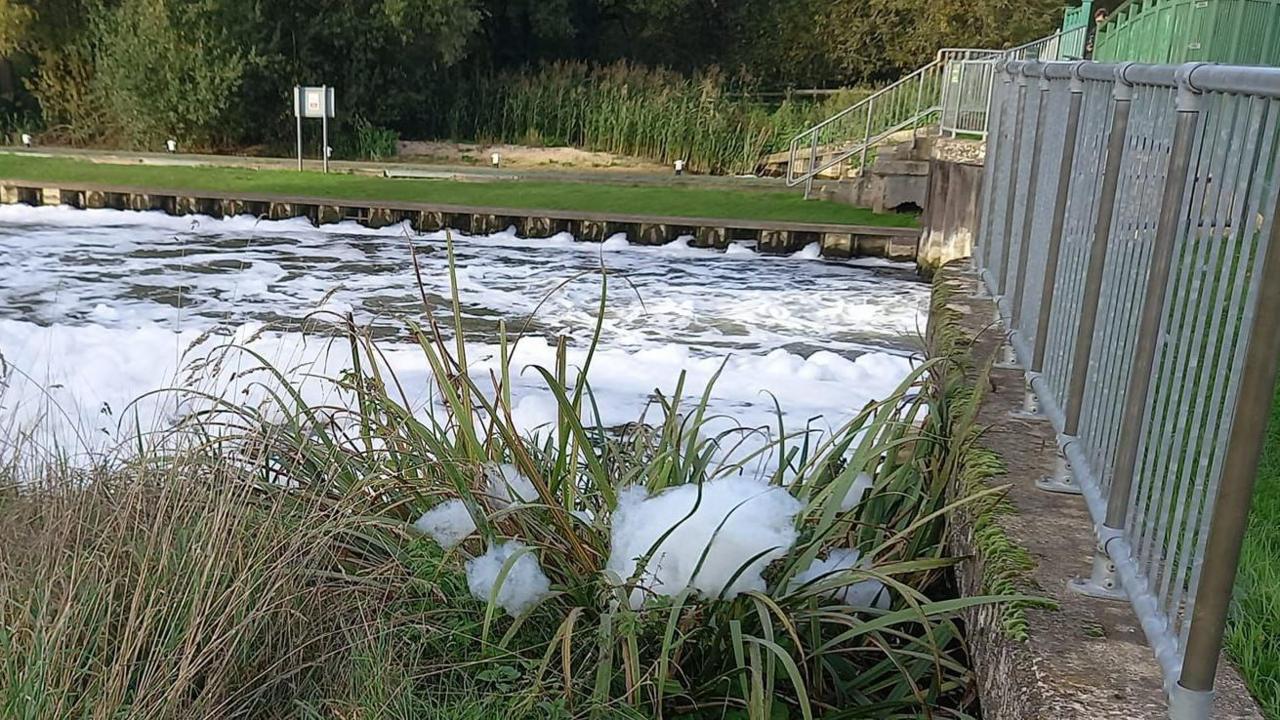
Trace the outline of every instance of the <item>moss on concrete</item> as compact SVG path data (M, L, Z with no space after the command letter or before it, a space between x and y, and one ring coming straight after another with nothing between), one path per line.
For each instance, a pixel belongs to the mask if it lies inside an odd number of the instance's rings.
M942 396L946 405L941 414L947 424L943 436L948 439L946 456L938 466L947 476L957 497L972 497L990 488L990 480L1005 473L1006 468L998 454L979 443L983 428L975 421L989 382L990 365L977 366L971 351L972 340L961 328L958 312L949 304L955 287L939 275L934 282L928 342L929 357L942 359L933 378L943 389ZM979 592L992 595L1023 595L1036 590L1031 574L1036 564L1027 549L1011 538L999 521L1000 517L1016 511L1001 493L979 497L958 509L964 515L952 519L952 528L967 528L975 554L974 563L980 575ZM1021 642L1027 639L1027 607L1053 605L1047 601L1014 601L999 607L999 625L1010 639Z

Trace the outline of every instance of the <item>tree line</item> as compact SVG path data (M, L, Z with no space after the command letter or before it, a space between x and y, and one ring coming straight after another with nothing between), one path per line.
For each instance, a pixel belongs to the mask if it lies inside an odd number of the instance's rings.
M836 88L881 83L924 61L942 46L1003 47L1045 34L1057 24L1061 5L1045 0L539 0L0 0L0 131L32 127L61 142L142 147L176 136L188 147L223 149L287 143L293 123L287 99L293 84L329 84L338 88L339 140L354 147L353 154L371 154L387 136L430 137L458 127L453 105L474 105L476 88L499 93L504 86L493 78L545 78L550 67L599 70L612 65L658 68L676 84L715 78L721 93L739 96L798 87Z

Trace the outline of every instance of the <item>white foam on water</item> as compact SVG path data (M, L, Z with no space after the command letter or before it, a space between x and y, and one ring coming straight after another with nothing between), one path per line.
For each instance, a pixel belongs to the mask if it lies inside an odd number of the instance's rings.
M315 228L304 220L262 221L255 218L171 217L161 213L18 206L0 206L0 342L8 386L0 389L0 439L29 434L28 441L74 454L130 446L135 430L157 431L202 408L198 400L155 391L176 386L195 388L235 402L266 403L275 381L264 373L244 373L260 363L248 350L277 366L310 404L347 403L323 377L335 378L352 367L349 348L330 334L302 331L298 320L314 312L332 322L348 312L374 329L387 369L397 374L411 410L423 416L442 410L424 355L405 333L405 318L422 319L424 293L437 319L448 326L450 283L444 232L415 236L404 226L374 230L347 222ZM834 262L796 264L744 250L731 253L688 247L688 240L659 247L632 246L620 235L598 244L578 242L566 233L544 239L519 238L512 230L479 237L452 235L472 377L486 388L501 371L495 328L501 318L512 333L529 324L511 359L513 414L522 431L546 431L557 419L556 402L534 366L554 367L556 335L566 336L570 367L583 366L602 292L599 267L607 265L610 279L600 341L589 375L601 422L611 426L635 421L658 393L670 398L683 371L687 406L720 371L709 400L712 431L776 427L775 396L788 430L837 427L869 401L888 395L909 371L929 288L900 274ZM246 351L221 348L228 343L246 344ZM417 273L409 250L418 250Z
M819 243L815 242L808 244L800 250L790 255L792 259L813 260L821 259L821 247Z
M538 493L531 480L518 471L515 465L509 464L501 464L486 469L489 498L499 507L506 507L514 503L531 503L538 500Z

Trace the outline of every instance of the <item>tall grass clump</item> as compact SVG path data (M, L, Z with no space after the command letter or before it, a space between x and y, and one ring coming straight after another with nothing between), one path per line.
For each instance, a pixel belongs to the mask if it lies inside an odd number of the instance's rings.
M291 492L259 481L253 472L199 450L181 456L148 458L111 471L48 466L40 483L6 487L0 496L0 715L7 718L125 717L136 718L247 717L273 707L284 713L301 697L299 687L333 685L355 648L373 636L369 617L382 614L405 576L377 540L376 522L369 522L363 497Z
M713 173L751 173L764 155L785 149L794 134L854 102L864 94L858 90L841 93L821 103L808 103L787 98L773 107L763 104L753 96L755 86L749 79L731 76L715 68L690 75L624 62L606 65L571 62L549 63L536 68L468 76L457 79L430 131L438 136L470 141L572 146L645 158L665 163L683 158L691 171Z
M0 497L0 707L5 717L508 717L751 718L965 717L972 689L960 619L963 611L996 598L953 598L943 531L947 514L994 491L948 500L946 475L934 472L945 452L930 363L920 365L892 396L870 404L832 433L778 427L723 429L708 409L712 388L685 388L682 378L632 425L603 427L588 379L599 323L582 367L569 367L563 343L554 367L519 368L511 362L522 335L500 329L501 372L472 376L456 288L450 329L427 320L405 319L435 385L430 407L415 407L369 333L346 318L336 341L350 355L349 369L336 378L308 378L333 390L324 405L308 404L292 378L246 348L224 349L256 360L262 401L238 402L177 389L202 405L177 427L139 443L141 457L91 472L56 467L49 482L15 484ZM559 410L554 425L527 433L513 420L512 376L521 372L540 375Z

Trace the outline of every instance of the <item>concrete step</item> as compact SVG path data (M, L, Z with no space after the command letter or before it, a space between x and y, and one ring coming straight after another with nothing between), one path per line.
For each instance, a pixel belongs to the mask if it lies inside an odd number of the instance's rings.
M929 171L929 162L925 160L906 160L877 158L868 169L868 174L891 175L901 175L918 176L927 175Z

